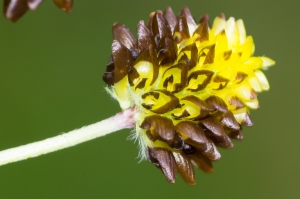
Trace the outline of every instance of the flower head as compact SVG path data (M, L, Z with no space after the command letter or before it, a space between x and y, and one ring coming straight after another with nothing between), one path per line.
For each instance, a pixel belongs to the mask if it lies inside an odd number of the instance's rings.
M221 158L216 146L227 148L233 147L232 139L242 140L243 136L241 132L242 126L249 126L253 124L249 116L249 109L255 109L259 108L257 93L269 89L269 84L261 69L266 69L276 62L266 57L253 57L254 49L254 44L251 36L247 36L242 19L236 21L231 16L227 21L224 15L217 17L210 29L208 16L204 15L197 24L191 15L189 9L185 7L177 18L169 7L165 12L159 11L151 13L147 27L142 20L137 25L137 41L127 28L117 22L113 26L112 56L103 77L109 88L111 95L118 100L122 109L136 106L136 130L135 137L139 142L141 148L140 156L147 159L160 168L168 181L174 183L177 171L188 184L195 184L193 165L206 172L213 172L212 162Z
M6 18L10 19L11 21L15 22L20 18L26 13L28 9L33 10L35 10L40 4L44 0L4 0L4 7L3 11ZM72 8L73 2L73 0L53 0L53 1L56 5L58 7L64 11L66 12L70 12Z

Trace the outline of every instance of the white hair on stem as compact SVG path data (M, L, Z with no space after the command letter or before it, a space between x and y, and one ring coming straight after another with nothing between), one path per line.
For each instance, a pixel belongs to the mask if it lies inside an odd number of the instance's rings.
M4 165L10 163L19 161L38 156L73 146L96 138L109 134L122 129L128 128L132 128L135 126L134 117L135 111L135 107L128 109L123 111L111 117L91 125L85 126L81 128L50 138L40 141L17 147L1 151L0 152L0 165Z

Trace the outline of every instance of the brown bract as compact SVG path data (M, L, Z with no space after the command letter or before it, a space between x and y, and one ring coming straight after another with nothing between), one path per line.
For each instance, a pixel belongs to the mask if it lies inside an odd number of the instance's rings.
M20 18L29 10L34 10L40 5L43 0L4 0L3 12L6 18L14 22L15 22ZM58 7L64 11L67 12L71 12L72 7L73 3L73 0L53 0L57 7Z

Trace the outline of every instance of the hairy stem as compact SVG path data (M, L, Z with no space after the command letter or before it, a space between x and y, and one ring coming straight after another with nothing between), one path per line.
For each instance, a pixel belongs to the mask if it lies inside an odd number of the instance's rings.
M26 159L34 157L52 152L79 144L111 133L122 129L134 127L134 117L135 109L131 108L123 111L109 118L96 123L81 128L50 138L40 141L17 147L1 151L0 152L0 165L2 165Z

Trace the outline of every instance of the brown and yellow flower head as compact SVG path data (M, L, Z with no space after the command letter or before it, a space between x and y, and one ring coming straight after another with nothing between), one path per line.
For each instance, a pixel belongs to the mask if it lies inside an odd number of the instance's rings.
M209 25L208 16L204 15L197 24L186 6L176 18L171 8L167 8L165 12L157 11L150 14L150 18L147 27L142 20L137 25L137 41L127 28L117 22L113 26L113 32L112 55L103 77L108 86L108 90L113 97L118 100L122 109L136 106L136 131L134 135L140 146L140 156L147 159L160 168L168 181L174 183L177 171L188 184L195 184L193 165L206 172L213 172L212 161L219 160L221 156L216 147L233 148L232 139L242 140L243 136L241 132L243 126L249 126L253 124L249 116L249 109L255 109L259 108L257 93L269 89L269 84L261 69L266 69L276 62L266 57L253 57L254 49L254 44L251 36L247 36L242 19L236 21L231 16L227 21L223 14L215 19L211 29Z
M11 21L15 22L20 18L29 10L34 10L41 4L43 0L4 0L3 12L6 18L10 19ZM71 12L72 7L73 3L73 0L53 0L53 1L56 5L58 7L64 11L67 12Z

